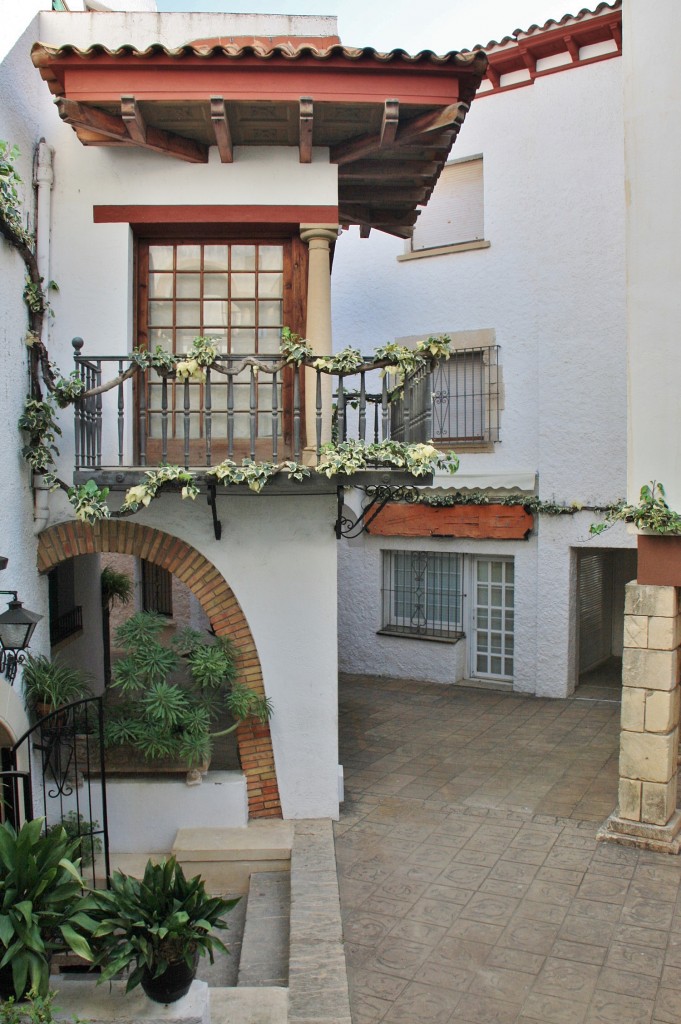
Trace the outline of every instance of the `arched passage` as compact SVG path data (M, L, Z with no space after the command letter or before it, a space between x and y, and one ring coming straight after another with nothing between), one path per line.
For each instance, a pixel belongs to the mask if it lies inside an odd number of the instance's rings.
M109 552L133 555L153 563L174 574L187 585L202 606L218 636L229 636L239 649L238 664L240 678L255 691L264 695L264 686L261 667L255 643L246 618L233 592L220 572L199 551L183 540L148 526L127 521L104 520L95 525L72 521L48 528L40 534L38 546L38 568L41 573L48 572L64 560L81 555ZM281 817L281 808L269 725L248 722L237 729L237 740L241 764L247 781L250 818Z

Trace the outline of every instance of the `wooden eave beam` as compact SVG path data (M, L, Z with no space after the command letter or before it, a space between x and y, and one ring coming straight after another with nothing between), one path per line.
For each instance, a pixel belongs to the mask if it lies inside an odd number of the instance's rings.
M381 203L405 205L420 203L428 196L429 189L425 187L403 186L396 186L389 183L382 183L378 186L369 184L363 185L358 183L346 184L339 182L339 202L343 204L354 201L363 202L371 202L374 198Z
M565 36L565 44L573 63L577 63L579 60L579 46L572 36Z
M339 220L349 219L353 223L365 223L375 226L386 224L401 226L415 225L419 212L411 207L370 206L365 203L357 203L353 201L345 201L339 208Z
M210 114L219 155L222 163L233 163L233 148L232 137L224 97L212 96L210 100Z
M74 128L83 128L119 142L130 142L131 138L124 120L96 107L86 106L78 102L61 97L57 99L56 103L60 117ZM146 130L146 139L143 145L144 148L193 163L208 163L208 147L202 144L178 135L149 126ZM133 139L133 144L140 145L137 141Z
M385 99L379 143L380 148L388 148L394 143L399 123L399 101L396 99Z
M141 146L146 146L147 131L147 127L136 100L134 96L121 96L121 116L129 137L137 144Z
M413 185L419 182L429 182L436 176L440 169L440 165L434 161L428 162L407 159L408 154L404 151L399 151L404 160L390 162L384 158L374 161L359 161L343 166L339 171L339 182L363 180L378 180L397 185L400 184Z
M408 144L425 136L431 136L447 129L458 130L468 109L468 104L457 102L446 107L418 116L397 129L393 144L397 146ZM380 135L368 134L330 148L330 162L342 165L357 160L375 153L381 146ZM428 138L429 144L433 140Z
M402 239L410 239L413 235L413 227L406 225L402 225L395 223L380 223L364 221L353 215L347 217L347 223L358 225L360 229L360 237L365 238L369 237L370 232L372 228Z
M312 162L312 146L314 114L313 109L313 100L309 97L301 97L299 101L299 163L308 164Z

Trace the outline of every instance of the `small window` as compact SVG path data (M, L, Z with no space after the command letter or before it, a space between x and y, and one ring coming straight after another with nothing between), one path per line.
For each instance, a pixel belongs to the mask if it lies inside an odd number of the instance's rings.
M438 441L448 441L480 443L499 441L499 406L498 345L485 348L455 350L448 359L439 361L433 372L432 385L433 417L433 440Z
M142 585L142 603L143 611L148 611L171 617L173 613L172 596L172 574L166 570L152 563L142 559L141 563Z
M482 156L453 162L445 166L427 205L421 212L414 229L411 247L414 251L484 240L483 171Z
M394 551L383 553L383 632L423 637L457 638L462 635L463 577L463 556L459 554L447 554L417 551Z

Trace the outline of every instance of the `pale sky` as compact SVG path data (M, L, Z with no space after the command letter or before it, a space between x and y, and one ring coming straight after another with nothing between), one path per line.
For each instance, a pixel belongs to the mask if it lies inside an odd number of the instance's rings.
M346 45L371 46L384 50L401 47L413 54L424 48L442 52L472 48L477 43L483 44L510 34L517 28L525 29L534 23L542 25L550 18L559 20L567 13L575 14L585 6L595 10L598 0L499 0L374 0L240 0L174 0L157 0L159 11L229 11L233 13L273 13L338 15L339 33Z

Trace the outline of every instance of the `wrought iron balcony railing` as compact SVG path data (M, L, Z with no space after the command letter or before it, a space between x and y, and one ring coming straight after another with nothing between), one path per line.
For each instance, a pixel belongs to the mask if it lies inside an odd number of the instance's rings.
M82 353L82 340L74 340L76 370L89 395L75 403L75 471L178 464L188 467L214 466L225 459L249 458L277 463L289 459L300 461L306 448L319 454L323 442L333 439L361 439L368 443L392 439L410 442L430 440L432 433L431 372L406 378L403 395L398 402L386 376L378 373L387 363L368 360L351 373L332 373L308 364L298 366L267 355L219 355L202 380L178 379L173 371L130 367L127 360L119 356L87 356Z

